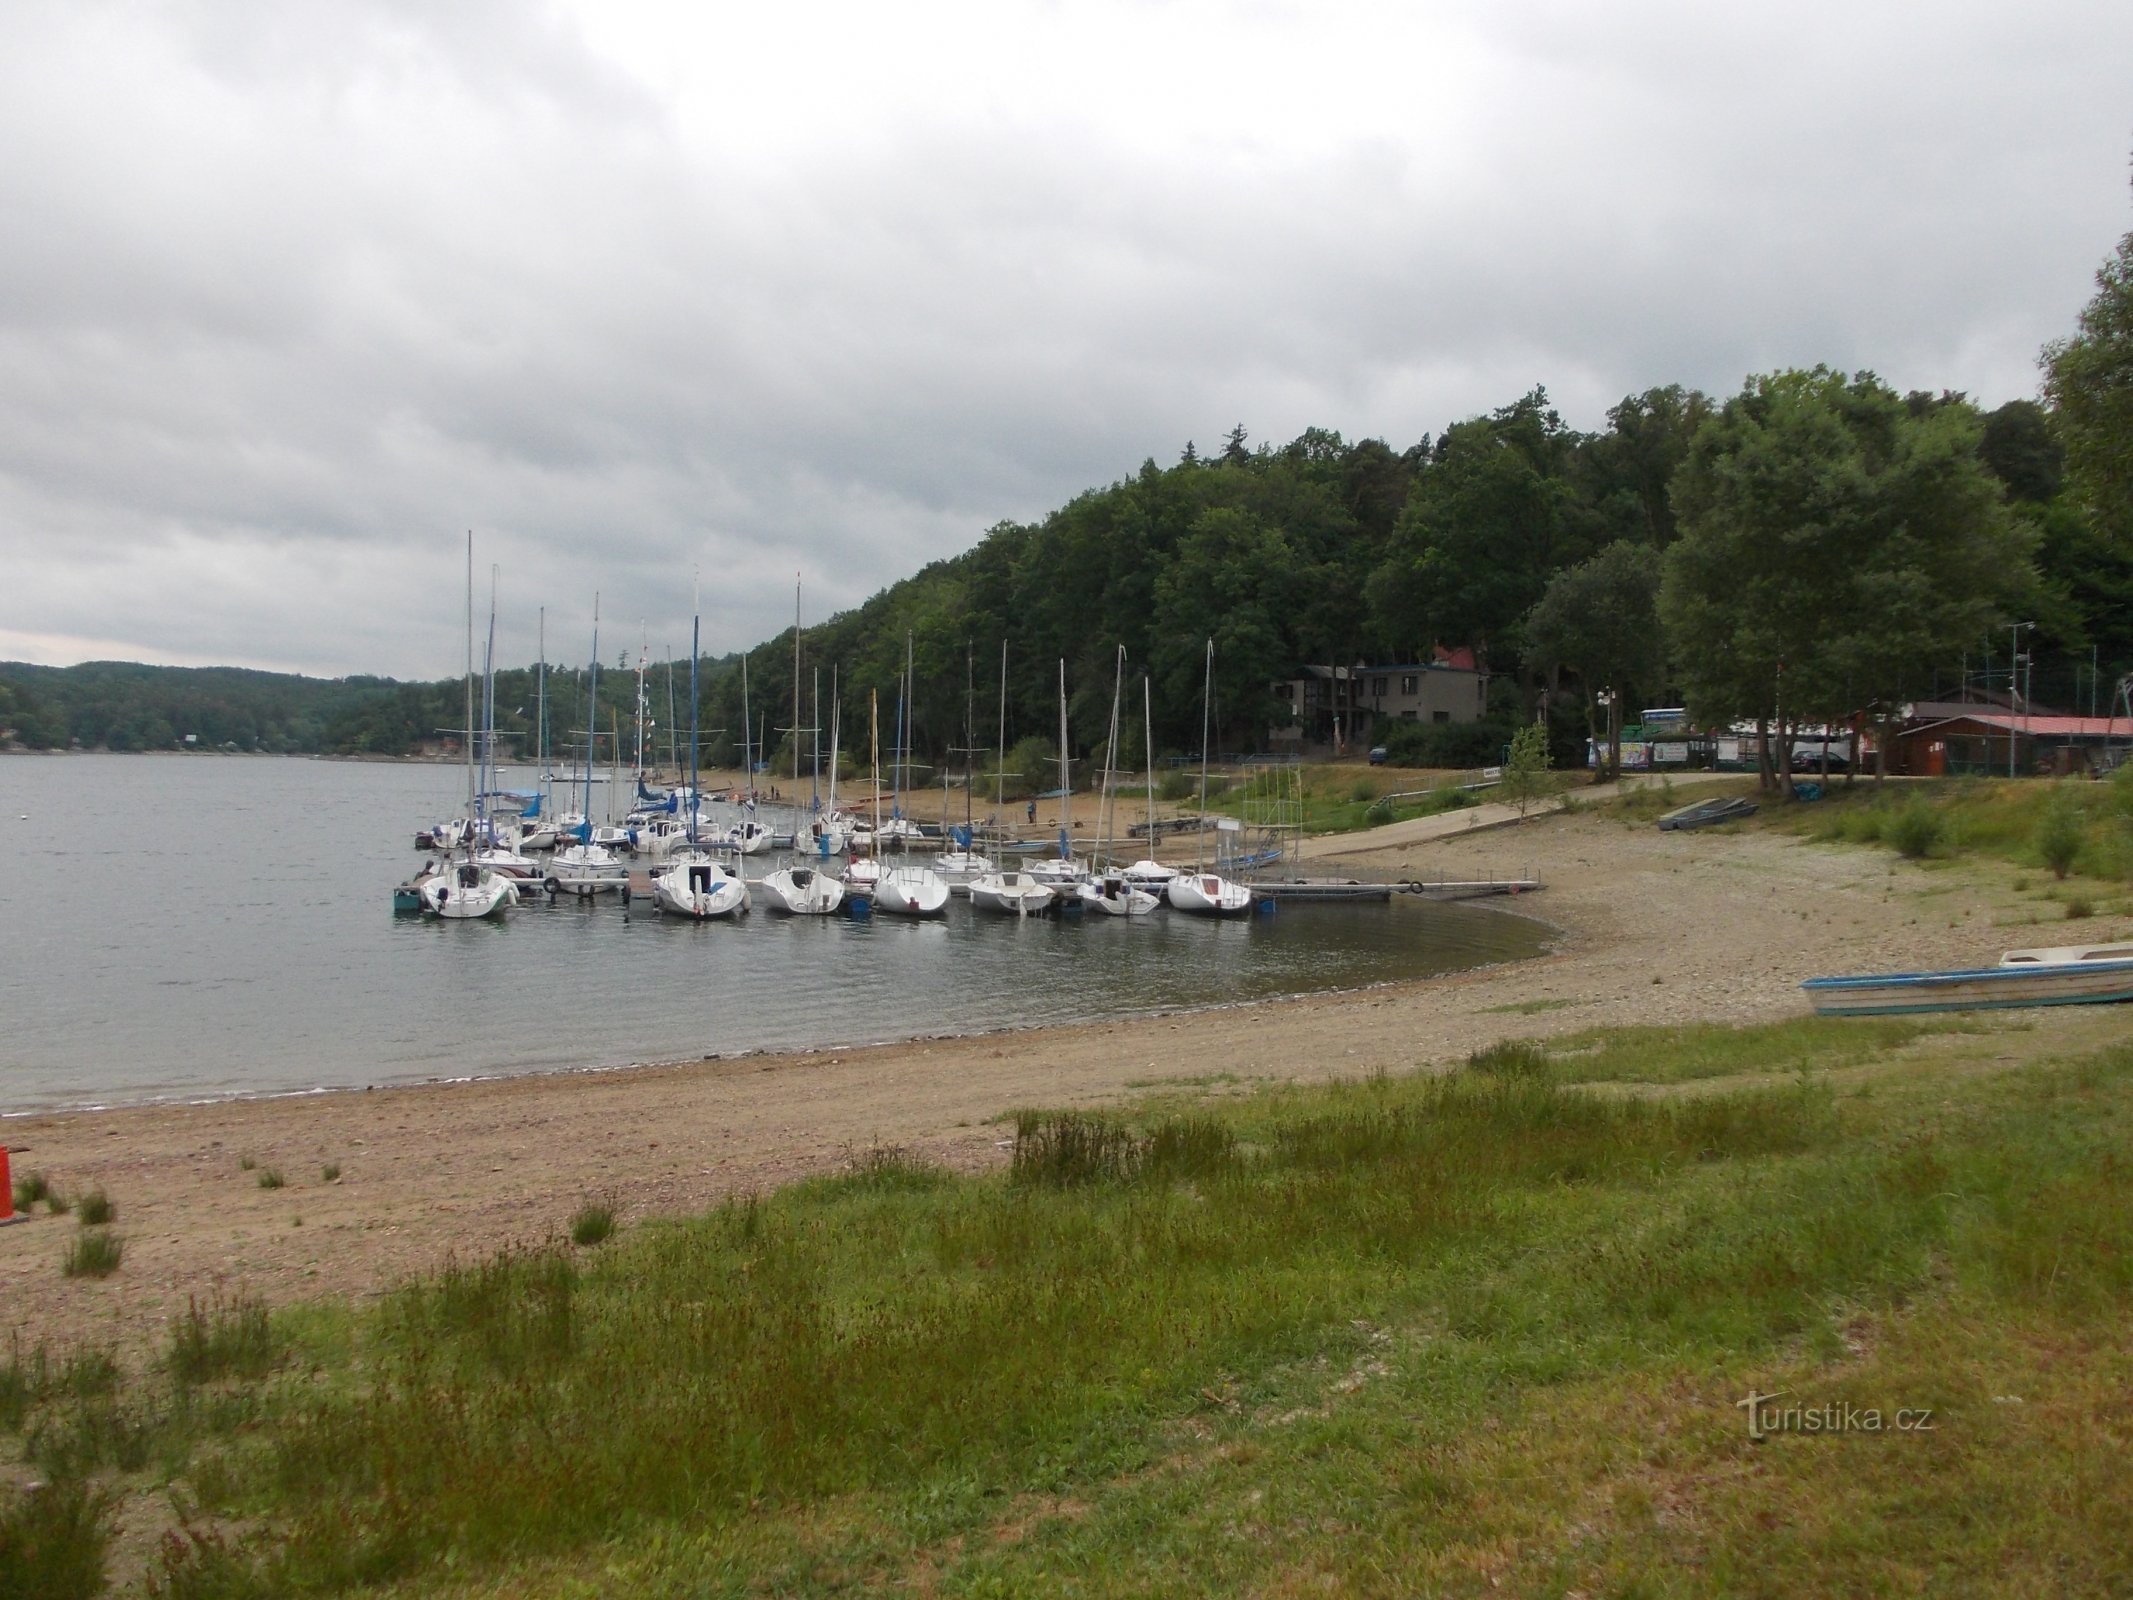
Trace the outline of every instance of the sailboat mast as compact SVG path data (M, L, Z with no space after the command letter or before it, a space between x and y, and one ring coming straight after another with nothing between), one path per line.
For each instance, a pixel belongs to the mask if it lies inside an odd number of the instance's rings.
M754 764L751 745L752 725L749 701L747 655L744 651L741 664L741 671L743 695L743 746L744 792L752 802L754 790Z
M497 782L495 763L494 719L495 712L494 685L497 567L492 564L492 586L488 633L485 652L482 718L483 737L482 758L482 785L476 801L476 819L486 823L486 796L495 789Z
M795 604L793 695L793 775L795 798L797 794L800 757L797 735L801 708L801 584L800 575L796 573Z
M1205 677L1203 688L1203 757L1199 791L1199 825L1196 829L1196 870L1204 870L1205 841L1204 836L1208 775L1208 757L1211 722L1211 682L1214 642L1210 636L1207 642Z
M473 603L473 535L469 529L467 534L466 635L466 668L464 753L468 788L467 803L471 815L475 805L474 734Z
M1155 784L1153 776L1152 717L1152 700L1149 677L1144 673L1144 753L1146 772L1146 794L1148 858L1152 860L1157 857L1155 819Z
M1059 659L1060 758L1059 762L1063 809L1062 836L1062 860L1071 857L1072 797L1068 751L1068 724L1064 657Z
M593 625L593 640L587 700L587 746L585 758L585 796L582 811L585 842L590 843L590 808L597 735L597 678L599 666L598 636L599 632L599 594L596 590Z
M699 781L699 703L698 662L700 655L700 584L694 600L695 614L692 619L690 778L688 836L692 848L697 844L700 806Z
M878 690L870 689L870 752L872 772L874 850L878 858L880 847L879 766L878 731Z
M810 809L814 815L821 812L821 765L819 665L813 671L812 694L811 762Z
M1004 739L1006 718L1008 645L1004 636L1001 648L1001 674L998 713L999 721L998 752L996 763L996 810L1004 803Z
M1122 642L1117 648L1113 698L1098 823L1098 848L1104 852L1108 864L1114 776L1118 747L1119 715L1125 650Z

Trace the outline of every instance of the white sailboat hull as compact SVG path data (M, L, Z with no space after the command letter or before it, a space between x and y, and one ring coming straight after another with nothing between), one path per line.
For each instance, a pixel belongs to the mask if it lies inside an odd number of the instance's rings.
M1228 917L1248 915L1252 909L1253 901L1250 889L1214 874L1199 873L1189 874L1181 873L1171 879L1165 892L1172 908L1193 915Z
M1114 916L1138 916L1150 914L1161 904L1156 895L1120 882L1086 883L1078 891L1081 903L1086 910Z
M944 916L950 895L947 885L929 869L921 867L896 867L883 872L873 890L874 910L892 915L925 918Z
M423 908L446 920L466 920L492 916L517 903L517 890L512 880L505 875L477 867L464 866L432 876L420 885Z
M1026 873L1001 874L993 873L973 879L968 889L973 907L983 911L1018 916L1038 914L1049 909L1054 899L1053 889Z
M815 869L789 866L771 873L760 881L769 908L794 915L828 915L840 910L846 893L845 885L835 877Z
M663 913L701 920L738 917L750 907L749 889L743 880L727 875L722 867L707 859L673 864L652 879L655 906Z

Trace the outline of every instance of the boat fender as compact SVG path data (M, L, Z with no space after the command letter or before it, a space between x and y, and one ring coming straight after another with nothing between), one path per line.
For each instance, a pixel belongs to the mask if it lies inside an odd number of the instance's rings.
M544 888L551 897L558 895L562 886L559 878L551 874L544 881Z

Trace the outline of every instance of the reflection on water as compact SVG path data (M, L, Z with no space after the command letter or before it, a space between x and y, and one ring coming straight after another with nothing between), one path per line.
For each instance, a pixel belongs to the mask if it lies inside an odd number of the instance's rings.
M1523 957L1540 948L1538 925L1480 909L1397 898L1392 906L1287 906L1274 916L1222 923L1160 912L1147 918L980 918L959 901L945 922L786 918L759 910L741 923L679 923L610 898L549 904L535 894L501 922L450 923L392 915L389 890L418 863L410 842L417 823L452 813L460 779L457 769L242 758L82 757L0 759L0 816L13 831L10 869L0 877L0 1110L271 1092L615 1064L1023 1026L1373 983ZM754 857L751 876L770 871L774 858Z

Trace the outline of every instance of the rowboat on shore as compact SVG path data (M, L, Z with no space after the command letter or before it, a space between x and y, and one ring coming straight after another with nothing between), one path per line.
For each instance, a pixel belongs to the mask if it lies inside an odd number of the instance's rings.
M2007 952L1997 967L1933 972L1827 977L1806 980L1802 985L1818 1015L1857 1016L2076 1004L2098 1004L2133 1000L2133 944L2041 948Z

